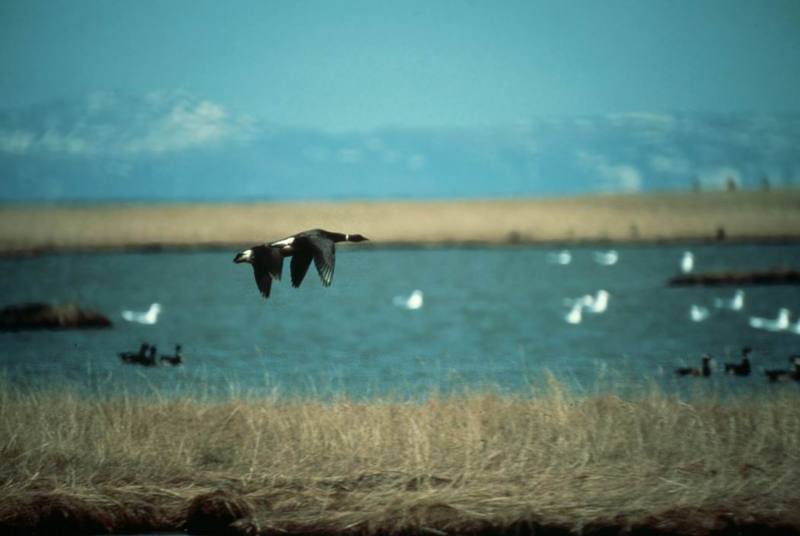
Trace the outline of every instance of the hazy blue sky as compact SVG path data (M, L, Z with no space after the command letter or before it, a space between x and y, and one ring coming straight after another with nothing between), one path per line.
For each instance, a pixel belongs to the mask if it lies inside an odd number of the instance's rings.
M433 126L511 124L534 116L642 111L780 112L800 110L800 0L539 1L282 1L60 1L2 0L0 12L0 108L9 109L52 100L80 98L99 90L137 94L180 89L236 112L274 123L339 130L395 126Z

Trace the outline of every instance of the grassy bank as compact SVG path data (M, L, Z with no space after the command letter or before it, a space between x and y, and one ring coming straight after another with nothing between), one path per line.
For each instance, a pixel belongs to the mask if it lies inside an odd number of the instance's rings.
M656 393L630 401L612 397L573 398L554 382L549 393L537 399L480 394L416 402L339 400L331 403L273 398L218 402L187 399L145 399L122 396L99 400L59 391L18 391L4 384L0 392L0 531L27 532L31 527L92 532L210 527L239 519L232 530L277 534L283 531L322 534L456 533L549 531L636 530L702 534L720 530L800 530L800 392L792 390L762 398L718 403L711 401L682 402Z
M591 241L641 242L717 240L721 235L727 240L800 240L800 190L765 192L719 192L592 196L567 198L445 201L200 204L129 204L0 206L0 253L8 254L55 250L226 246L251 245L314 227L363 233L376 245L397 244L452 244L567 243Z

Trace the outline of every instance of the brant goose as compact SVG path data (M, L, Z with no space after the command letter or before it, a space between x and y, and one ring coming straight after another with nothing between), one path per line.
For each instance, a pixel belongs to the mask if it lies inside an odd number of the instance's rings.
M800 381L800 355L794 355L789 358L789 362L793 365L792 370L773 369L769 370L765 370L765 374L770 382L785 381L789 380Z
M141 362L142 365L147 366L153 366L157 365L156 354L157 356L157 349L156 345L151 345L150 348L148 357Z
M684 251L683 254L680 265L681 271L684 275L692 272L694 265L694 257L692 251Z
M130 322L134 322L151 325L157 323L158 316L161 311L161 307L159 303L152 303L147 312L137 312L126 310L121 312L123 319Z
M171 355L162 355L159 359L163 362L165 361L171 365L176 366L182 364L183 362L181 350L182 350L182 346L178 343L175 347L175 354L170 356Z
M142 343L138 352L121 352L117 354L124 363L133 364L143 361L147 359L147 351L150 345L146 343Z
M751 366L749 358L752 349L748 346L744 346L741 351L742 358L740 363L725 363L725 373L738 376L749 376L751 372Z
M701 376L706 377L710 376L711 372L710 365L711 357L705 354L702 358L702 368L688 367L681 367L674 370L678 376Z
M123 352L118 354L122 361L127 364L137 364L145 366L154 366L157 364L156 359L156 352L157 350L155 345L151 346L143 342L138 353L128 352Z
M749 323L751 327L771 331L781 331L786 329L790 326L789 317L789 310L785 308L781 308L778 313L778 317L775 319L770 319L758 317L749 317Z
M299 287L305 276L310 265L313 260L323 285L330 286L333 276L335 264L335 242L359 242L369 240L360 234L346 234L317 229L312 229L269 243L252 247L236 254L233 263L250 263L253 267L257 286L265 298L269 297L272 280L281 278L283 257L292 257L290 268L293 287Z

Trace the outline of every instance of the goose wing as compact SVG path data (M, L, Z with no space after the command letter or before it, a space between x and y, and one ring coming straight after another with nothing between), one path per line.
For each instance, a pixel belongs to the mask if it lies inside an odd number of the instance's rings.
M272 279L280 279L282 271L283 257L278 249L270 247L260 246L262 247L253 248L254 258L253 266L255 279L258 287L262 294L265 298L269 296L271 287Z
M335 266L335 243L331 240L327 238L317 236L313 236L308 238L313 250L313 254L314 262L323 285L327 287L331 285Z
M307 248L296 248L290 264L292 283L293 287L299 287L306 274L314 254Z
M335 245L332 240L323 236L306 234L297 236L293 244L294 251L291 262L292 280L293 286L299 286L306 274L310 264L313 259L320 278L324 286L331 286L335 264Z

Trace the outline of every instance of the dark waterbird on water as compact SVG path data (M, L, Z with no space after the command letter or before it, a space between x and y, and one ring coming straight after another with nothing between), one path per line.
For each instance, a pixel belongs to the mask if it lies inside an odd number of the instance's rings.
M118 354L122 361L127 364L137 364L145 366L152 366L156 365L156 346L151 346L146 343L142 343L138 352L122 352Z
M800 355L794 355L789 357L789 361L793 366L791 370L779 369L774 369L764 370L765 374L770 382L787 381L789 380L800 381Z
M299 287L305 276L310 265L313 260L323 285L330 286L333 276L335 264L335 242L359 242L369 240L360 234L346 234L317 229L312 229L266 244L255 246L238 253L234 259L234 263L250 263L253 267L257 286L265 298L269 297L272 280L281 278L284 257L292 257L290 268L293 287Z
M740 363L725 363L725 371L727 374L739 376L748 376L751 372L751 366L749 358L752 350L749 346L744 346L741 351L742 359Z
M182 347L179 343L175 347L175 355L163 355L159 358L162 362L166 362L174 366L179 365L183 363L182 352Z
M711 372L710 365L711 357L705 354L702 358L702 368L690 367L682 367L675 370L676 374L680 376L701 376L706 377L710 376Z

